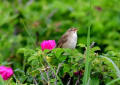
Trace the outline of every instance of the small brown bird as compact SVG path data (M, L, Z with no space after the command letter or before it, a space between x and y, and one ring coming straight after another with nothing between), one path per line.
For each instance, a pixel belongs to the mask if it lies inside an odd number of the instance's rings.
M74 49L76 47L77 41L77 29L75 28L72 28L68 29L66 33L63 34L63 35L58 42L57 47L58 48L69 48Z

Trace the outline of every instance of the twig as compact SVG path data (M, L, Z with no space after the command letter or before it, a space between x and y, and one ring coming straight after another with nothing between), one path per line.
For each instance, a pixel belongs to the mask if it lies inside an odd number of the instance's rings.
M79 74L78 79L75 84L75 85L79 85L80 76Z
M63 84L59 76L57 75L56 74L55 70L54 69L49 62L47 62L45 57L43 57L43 58L48 65L51 69L53 73L54 76L56 76L56 78L60 81L61 85L63 85Z
M75 84L76 85L78 85L79 84L79 80L77 80Z
M28 5L29 7L30 3L31 5L34 0L29 0L26 5L27 7Z
M68 85L70 85L71 80L71 76L67 84Z
M62 66L62 65L64 62L63 60L63 62L59 64L57 69L56 74L57 75L59 71ZM57 85L57 78L55 76L56 80L54 83L56 84L54 85Z
M36 80L34 76L33 78L35 85L39 85L38 84Z
M47 83L47 81L44 77L42 72L40 68L39 70L41 74L42 79L44 82L44 79Z
M95 42L92 42L91 46L90 44L90 48L93 48L95 44Z
M13 74L13 78L14 77L16 81L16 85L21 84L19 80L18 81L15 75L16 74Z
M64 62L63 62L59 64L57 69L56 74L57 75Z
M48 15L47 19L49 19L59 10L55 9Z
M55 76L56 82L55 80L54 84L57 85L57 78Z
M45 70L47 77L48 81L50 81L49 74L49 72Z

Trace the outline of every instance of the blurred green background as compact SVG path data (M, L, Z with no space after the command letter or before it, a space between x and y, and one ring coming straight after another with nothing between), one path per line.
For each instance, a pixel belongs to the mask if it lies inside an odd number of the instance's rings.
M101 53L106 52L110 50L115 51L120 51L120 1L118 0L109 0L111 1L105 0L91 0L91 3L90 0L1 0L0 3L0 59L0 64L1 62L7 60L8 62L10 57L16 56L16 52L18 48L25 47L30 47L32 48L36 46L40 46L40 42L44 40L56 40L56 42L67 29L71 27L75 27L79 29L78 34L78 43L81 43L86 44L86 42L87 30L91 23L92 24L91 33L91 42L93 41L97 43L96 45L100 47L101 49Z

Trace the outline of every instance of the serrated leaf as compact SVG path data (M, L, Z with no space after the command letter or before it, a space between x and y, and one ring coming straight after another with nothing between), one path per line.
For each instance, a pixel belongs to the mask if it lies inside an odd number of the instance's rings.
M21 48L17 51L18 55L20 53L25 53L23 52L27 49L23 48Z
M58 59L60 56L64 51L63 49L59 48L55 49L54 50L55 55Z
M36 57L34 56L32 56L28 58L28 62L29 62L36 59Z
M63 70L65 71L63 72L69 72L70 70L70 66L67 64L62 65L64 66Z
M88 85L99 85L99 79L97 78L91 78L90 80L90 84Z
M80 43L80 44L77 45L81 47L86 47L85 44Z
M98 47L94 47L93 46L92 51L95 51L102 50Z

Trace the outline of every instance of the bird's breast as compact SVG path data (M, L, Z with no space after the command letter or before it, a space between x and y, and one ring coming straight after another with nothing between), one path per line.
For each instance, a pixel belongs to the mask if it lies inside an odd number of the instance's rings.
M74 35L69 36L67 41L68 42L64 43L63 47L66 48L70 48L74 49L76 47L77 39L77 34L72 34Z

